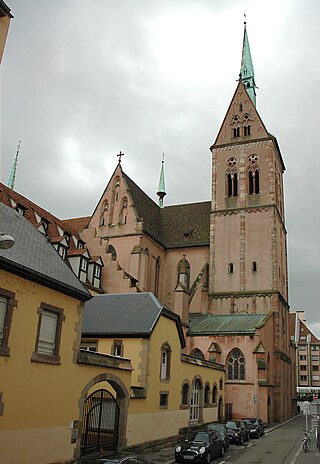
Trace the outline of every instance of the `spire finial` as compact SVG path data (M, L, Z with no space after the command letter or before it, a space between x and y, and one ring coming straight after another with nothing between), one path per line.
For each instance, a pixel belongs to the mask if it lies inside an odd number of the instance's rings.
M121 164L121 157L124 156L124 153L122 153L121 149L118 155L117 153L117 156L119 160L118 159L118 164Z
M9 179L7 185L9 188L14 189L14 187L16 176L17 167L18 159L19 154L21 146L21 141L19 141L17 148L17 150L12 168L10 174Z
M163 199L166 194L165 187L164 168L164 152L162 155L162 159L160 176L158 189L157 194L159 197L159 204L160 208L163 208Z

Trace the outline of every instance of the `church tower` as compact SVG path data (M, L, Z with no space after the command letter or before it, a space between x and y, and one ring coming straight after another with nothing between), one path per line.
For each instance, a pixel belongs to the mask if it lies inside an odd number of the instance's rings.
M286 237L284 209L283 175L285 168L276 138L268 132L256 108L255 80L247 32L245 23L241 67L238 84L223 122L212 148L212 200L210 224L210 280L209 284L210 312L215 314L258 313L279 312L281 331L287 330L288 294Z

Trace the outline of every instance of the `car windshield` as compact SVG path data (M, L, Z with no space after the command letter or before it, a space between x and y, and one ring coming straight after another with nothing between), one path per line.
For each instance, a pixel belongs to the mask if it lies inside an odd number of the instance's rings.
M228 428L235 429L240 428L240 423L238 422L234 422L230 421L226 423L226 427Z
M207 442L209 441L208 437L208 433L204 432L195 432L187 435L187 438L186 436L185 441L189 442L193 441L194 442Z
M259 421L255 418L247 418L243 419L244 422L248 424L257 424L258 422Z
M216 431L220 433L224 433L225 431L225 427L224 425L220 425L216 424L218 425L212 425L214 426L210 427L211 429Z

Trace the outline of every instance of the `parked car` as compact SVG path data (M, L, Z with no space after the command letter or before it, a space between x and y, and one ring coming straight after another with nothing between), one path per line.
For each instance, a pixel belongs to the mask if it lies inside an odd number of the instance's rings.
M224 456L224 447L219 433L213 430L200 430L191 432L185 437L183 441L178 444L175 450L175 463L183 463L187 461L200 462L209 464L213 457Z
M234 443L241 444L249 439L249 432L246 427L245 423L242 421L228 421L226 424L227 432L229 440L229 442Z
M207 429L210 430L214 430L218 432L222 439L222 441L224 448L225 452L229 445L229 440L227 432L227 428L226 428L225 424L213 423L207 425Z
M264 434L264 432L265 426L263 422L260 418L243 418L245 419L241 419L246 423L247 428L249 431L249 436L258 438Z
M110 454L95 460L95 464L150 464L147 460L138 455L124 452L114 453L111 452Z

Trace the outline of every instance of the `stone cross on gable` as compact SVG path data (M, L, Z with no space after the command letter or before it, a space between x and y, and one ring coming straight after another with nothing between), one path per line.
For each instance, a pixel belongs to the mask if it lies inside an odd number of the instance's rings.
M124 152L123 154L120 150L120 152L117 156L119 160L118 162L120 165L121 161L121 157L124 156Z

